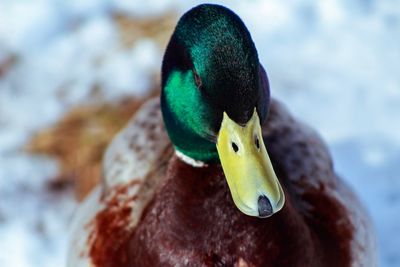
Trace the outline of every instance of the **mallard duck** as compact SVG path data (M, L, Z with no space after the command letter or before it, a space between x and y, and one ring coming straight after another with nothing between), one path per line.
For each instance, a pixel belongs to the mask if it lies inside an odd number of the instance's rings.
M166 49L162 65L162 97L146 102L122 131L117 135L108 148L103 159L103 181L81 205L73 222L68 259L68 267L219 266L302 266L376 266L374 239L369 219L355 195L335 174L331 157L324 143L315 132L292 117L282 104L271 98L267 75L258 58L258 54L249 32L239 17L227 8L218 5L202 4L185 13L179 21Z

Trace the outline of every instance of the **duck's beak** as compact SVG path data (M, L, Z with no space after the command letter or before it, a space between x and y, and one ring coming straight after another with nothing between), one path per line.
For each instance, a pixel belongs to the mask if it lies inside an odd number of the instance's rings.
M237 124L224 112L222 122L217 141L217 148L222 167L228 183L234 203L243 213L251 216L264 217L268 217L277 212L283 207L285 200L284 193L274 171L262 137L260 122L258 115L255 108L252 117L244 127Z

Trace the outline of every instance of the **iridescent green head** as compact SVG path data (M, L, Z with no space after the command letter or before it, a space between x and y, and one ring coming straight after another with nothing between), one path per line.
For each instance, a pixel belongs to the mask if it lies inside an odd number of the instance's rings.
M192 9L182 16L177 25L168 45L164 56L162 68L162 83L161 106L164 120L167 131L171 140L178 151L191 158L205 162L221 162L226 176L229 171L224 167L233 162L228 159L231 152L248 159L243 153L247 151L245 138L250 138L252 148L261 150L259 146L263 144L259 125L266 118L269 102L269 86L266 74L259 62L257 51L249 32L239 17L229 9L218 5L204 4ZM255 183L251 185L253 189L235 190L240 196L235 197L232 191L235 202L241 210L247 214L258 216L257 205L271 209L262 214L269 215L279 209L278 199L266 202L262 196L270 194L277 198L279 194L279 187L268 185L272 191L268 193L253 187L259 184L258 179L264 179L260 173L255 173ZM244 172L247 167L256 168L247 162L238 172ZM234 176L230 181L227 177L231 189L236 186L231 181L237 181ZM249 130L247 135L242 137L243 132L245 128ZM226 143L226 147L220 143ZM246 195L250 192L255 194Z
M238 16L228 9L222 6L205 4L195 7L182 16L177 25L165 53L162 68L162 89L161 103L165 124L170 137L177 150L194 159L207 162L219 160L215 144L222 120L224 111L236 122L243 125L249 120L253 113L254 106L256 107L261 120L265 119L268 105L269 89L266 75L259 63L257 51L249 33L244 24Z

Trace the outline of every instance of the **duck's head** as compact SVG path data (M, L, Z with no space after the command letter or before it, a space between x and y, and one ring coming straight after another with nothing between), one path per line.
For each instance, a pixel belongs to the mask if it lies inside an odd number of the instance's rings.
M195 7L182 16L177 25L165 52L162 68L162 83L161 106L166 129L177 151L189 158L207 163L221 163L235 204L244 214L261 217L267 217L280 210L284 203L284 193L274 171L262 138L261 125L267 114L269 103L269 86L266 74L259 62L256 48L247 29L239 17L227 8L216 5L205 4Z

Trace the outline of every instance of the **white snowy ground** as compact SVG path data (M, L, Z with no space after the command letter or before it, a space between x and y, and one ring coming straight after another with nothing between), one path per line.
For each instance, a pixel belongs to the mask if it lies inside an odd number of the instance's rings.
M93 86L101 84L107 99L115 99L127 94L142 95L148 90L151 74L159 69L162 54L151 40L143 40L131 49L122 48L110 15L113 10L135 16L155 16L170 10L183 11L202 1L154 0L141 1L109 0L24 0L1 0L0 5L0 66L14 57L15 62L10 71L0 74L0 266L21 267L64 267L68 223L75 205L67 191L60 197L44 194L46 181L57 173L57 164L52 159L28 155L21 152L21 148L35 131L53 123L70 107L87 99ZM251 32L259 52L260 59L266 68L270 79L272 95L284 101L291 111L318 130L330 146L337 170L359 195L373 218L378 236L381 267L400 267L400 0L363 0L285 1L279 0L255 1L209 1L227 5L241 16Z

